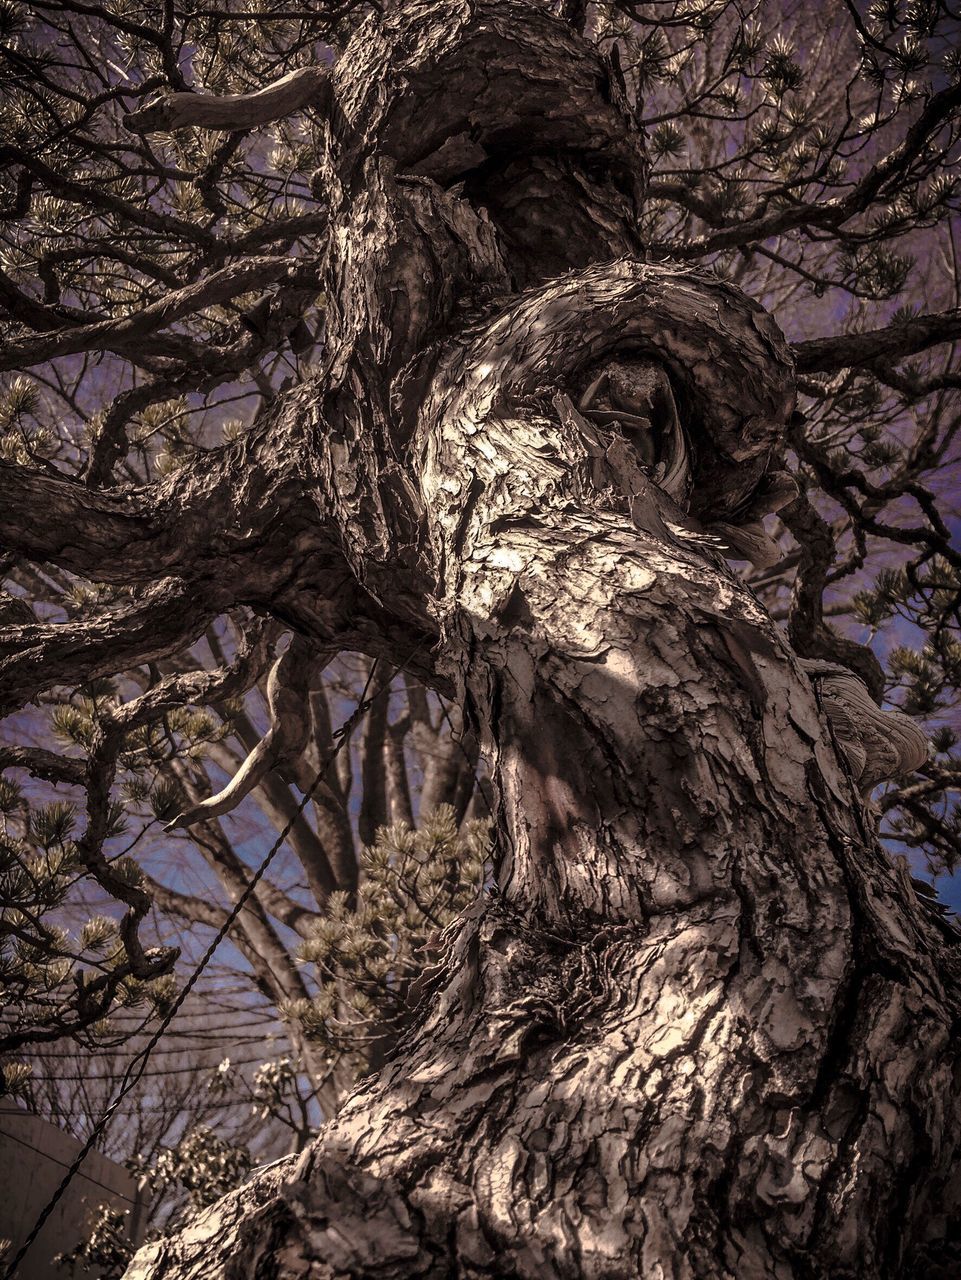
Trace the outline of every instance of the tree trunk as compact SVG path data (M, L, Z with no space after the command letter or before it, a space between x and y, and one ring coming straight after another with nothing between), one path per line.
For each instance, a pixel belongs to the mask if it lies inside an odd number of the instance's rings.
M349 646L412 670L458 700L489 761L497 809L496 888L448 932L444 964L431 976L415 1028L299 1159L255 1181L133 1261L132 1280L262 1277L628 1277L768 1280L956 1274L961 1201L957 962L880 849L855 785L858 774L784 637L721 556L758 532L793 395L792 353L764 310L712 276L647 264L637 230L645 157L612 68L543 8L530 3L420 3L370 18L335 67L325 101L329 141L317 181L331 202L331 241L318 271L329 300L325 367L214 468L177 483L197 486L220 560L216 608L228 597L269 610L325 649ZM262 557L249 530L269 508L274 552Z

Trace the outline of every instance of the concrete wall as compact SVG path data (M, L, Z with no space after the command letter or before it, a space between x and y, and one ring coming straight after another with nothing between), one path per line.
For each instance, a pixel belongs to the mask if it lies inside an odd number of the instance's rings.
M13 1240L13 1247L6 1255L7 1263L26 1236L83 1144L52 1124L5 1101L0 1106L0 1237ZM105 1202L128 1213L129 1230L135 1242L140 1243L145 1232L147 1206L134 1179L126 1170L94 1149L90 1153L18 1269L17 1280L68 1280L69 1270L54 1267L52 1257L73 1247L84 1232L90 1216Z

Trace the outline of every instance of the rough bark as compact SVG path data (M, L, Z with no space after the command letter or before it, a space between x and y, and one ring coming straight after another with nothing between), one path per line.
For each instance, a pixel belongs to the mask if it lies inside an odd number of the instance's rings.
M951 1262L961 1204L957 961L881 853L842 745L785 638L722 558L723 530L754 525L777 491L777 456L793 406L794 357L764 310L712 276L645 261L635 216L644 196L644 150L622 106L616 73L541 6L517 2L442 5L421 0L372 16L331 71L321 185L330 195L330 243L316 281L328 296L325 366L237 446L131 503L32 479L87 521L78 551L31 530L31 552L126 583L174 572L188 589L215 579L217 609L241 602L270 612L326 650L347 646L405 667L457 700L489 763L497 815L496 888L449 930L414 1026L389 1063L366 1081L296 1165L272 1171L133 1261L131 1280L263 1277L673 1277L677 1280L803 1280L908 1276ZM652 368L666 374L689 448L692 486L680 499L657 486L663 420L654 402L588 412L586 392L616 365L651 386ZM134 557L118 555L133 518L141 535ZM182 514L177 547L163 539L172 506Z

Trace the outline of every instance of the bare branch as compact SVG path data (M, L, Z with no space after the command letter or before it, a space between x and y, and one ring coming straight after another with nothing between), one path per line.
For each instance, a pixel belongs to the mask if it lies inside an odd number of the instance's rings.
M79 786L85 782L86 770L83 760L61 756L42 748L31 748L12 745L2 745L0 749L0 771L10 768L21 768L27 770L32 776L56 783L62 783Z
M792 348L798 373L819 372L833 373L845 368L868 364L879 359L896 360L918 353L935 345L961 338L961 309L957 309L915 318L894 325L860 334L839 335L797 343Z
M271 720L267 732L250 753L234 778L221 792L189 808L168 824L167 831L188 826L228 813L274 769L300 756L307 745L310 723L307 696L312 683L318 679L326 665L311 647L295 637L273 667L268 682L268 702Z
M260 90L245 94L223 95L180 93L165 95L126 115L123 122L129 130L144 133L163 131L168 132L190 127L229 131L250 129L287 117L310 106L322 103L329 84L329 69L322 67L308 67L294 71Z
M233 663L211 671L199 669L167 677L136 699L117 708L111 715L111 722L125 732L156 720L168 711L187 704L201 705L210 701L231 699L243 693L260 677L268 661L271 640L276 628L261 619L256 619L247 631Z

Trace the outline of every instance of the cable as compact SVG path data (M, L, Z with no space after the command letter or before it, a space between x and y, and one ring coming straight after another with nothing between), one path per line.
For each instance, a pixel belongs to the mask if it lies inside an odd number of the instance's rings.
M497 819L489 798L482 784L483 780L478 772L477 761L472 760L463 743L462 737L455 729L449 713L443 701L439 702L441 712L448 725L451 739L459 749L474 776L476 788L487 809L492 822L496 824Z
M64 1168L70 1167L65 1162L27 1141L3 1129L0 1134L4 1138L10 1140L51 1162ZM124 1200L129 1204L133 1205L137 1202L117 1189L101 1182L87 1173L79 1172L75 1175L80 1177L98 1187L109 1194L114 1195ZM7 1112L2 1114L30 1115L30 1113L19 1112L15 1113Z
M152 1052L201 976L206 966L250 899L293 826L319 787L329 767L349 739L353 729L375 700L391 687L390 679L373 695L367 696L380 660L374 659L359 701L351 715L333 735L338 740L322 762L316 776L284 828L280 833L204 953L182 990L145 1046L127 1067L116 1096L104 1111L29 1233L3 1274L3 1280L14 1280L16 1271L88 1155L125 1098L141 1080ZM408 658L407 663L416 654L419 644Z

